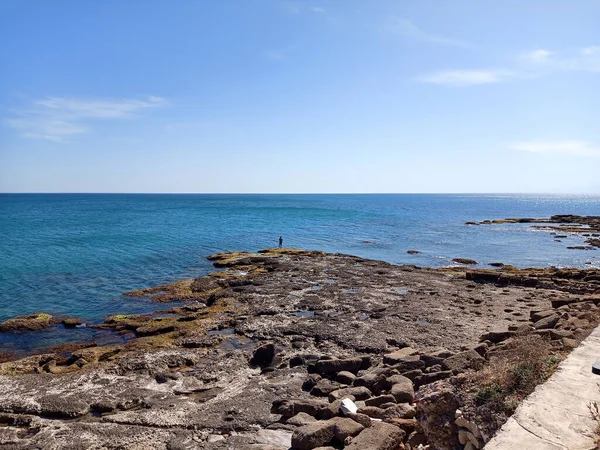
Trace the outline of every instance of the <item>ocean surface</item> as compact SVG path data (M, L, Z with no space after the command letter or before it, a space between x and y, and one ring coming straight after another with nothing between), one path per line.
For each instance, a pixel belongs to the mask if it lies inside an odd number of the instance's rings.
M434 267L450 265L453 257L475 258L482 266L497 261L522 267L551 266L600 267L600 251L568 250L566 245L581 245L584 238L575 235L556 243L547 232L534 230L526 224L465 226L463 222L512 217L548 217L555 214L600 215L600 196L508 195L250 195L0 194L0 321L14 316L40 311L83 318L90 323L100 323L108 315L118 313L142 313L165 308L149 301L121 296L124 291L158 285L180 279L204 275L213 270L205 256L215 252L234 250L254 250L276 246L279 235L283 236L284 246L347 253L398 264L405 263ZM84 327L72 331L58 327L33 333L0 333L0 353L31 351L54 344L92 338L104 343L120 340L116 335ZM422 251L419 255L406 254L411 249Z

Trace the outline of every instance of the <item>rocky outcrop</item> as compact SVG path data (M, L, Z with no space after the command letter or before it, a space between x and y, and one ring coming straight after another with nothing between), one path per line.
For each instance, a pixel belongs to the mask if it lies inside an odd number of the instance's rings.
M54 322L53 316L49 314L41 312L37 312L29 315L20 316L9 319L0 324L0 331L6 332L9 331L34 331L49 328Z

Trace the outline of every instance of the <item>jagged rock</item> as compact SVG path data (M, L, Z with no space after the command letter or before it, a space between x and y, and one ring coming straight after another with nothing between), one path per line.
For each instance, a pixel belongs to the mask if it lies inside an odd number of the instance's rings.
M396 450L401 443L405 433L396 426L385 423L374 423L371 427L364 429L359 435L355 437L349 445L344 448L347 450Z

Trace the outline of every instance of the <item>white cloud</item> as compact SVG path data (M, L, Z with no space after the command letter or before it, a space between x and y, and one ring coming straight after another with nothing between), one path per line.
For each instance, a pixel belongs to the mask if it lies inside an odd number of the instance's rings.
M464 86L498 83L505 81L508 78L516 75L514 72L505 70L446 70L417 78L421 82L459 87Z
M600 147L594 145L586 141L576 140L563 140L561 141L526 141L516 142L509 145L509 148L522 151L534 153L553 153L564 154L574 156L600 156Z
M399 19L391 27L393 31L409 38L425 42L447 46L466 47L470 47L474 45L463 40L427 32L421 29L409 20L403 19Z
M14 129L23 137L49 140L57 142L64 142L70 136L90 131L90 123L95 120L120 119L136 117L138 113L145 109L164 106L168 103L163 97L149 96L144 99L82 99L59 97L49 97L32 102L31 108L14 112L16 117L3 119L4 125Z
M600 72L600 46L590 46L575 51L563 53L554 52L544 49L538 49L521 55L523 60L532 65L536 69L550 69L571 70L595 72Z
M527 59L534 62L543 62L547 61L550 57L550 56L554 54L553 52L543 49L539 49L527 53L523 56Z

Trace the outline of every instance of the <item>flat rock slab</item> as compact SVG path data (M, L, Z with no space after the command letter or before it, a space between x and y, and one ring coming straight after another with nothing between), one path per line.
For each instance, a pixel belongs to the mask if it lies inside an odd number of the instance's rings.
M537 388L517 409L515 413L490 441L485 447L486 450L511 450L516 448L526 450L579 450L596 448L595 441L597 437L594 431L599 424L592 418L589 408L591 402L600 402L600 376L592 373L592 367L600 355L600 327L598 327L561 363L553 376L545 383Z

